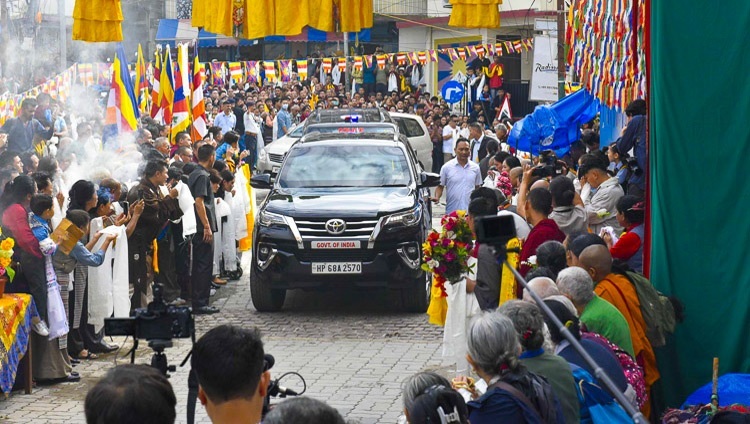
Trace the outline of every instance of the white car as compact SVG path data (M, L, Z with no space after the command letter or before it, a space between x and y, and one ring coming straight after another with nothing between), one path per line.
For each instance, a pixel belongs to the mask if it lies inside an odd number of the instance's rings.
M291 131L286 135L267 145L263 148L259 155L257 167L257 172L267 174L276 175L286 154L294 143L303 135L304 128L304 124L299 124L296 126L292 127Z
M406 135L412 148L416 151L418 159L424 171L431 172L432 168L432 153L433 147L427 127L421 117L417 115L404 113L388 112L392 119L398 124L400 133Z

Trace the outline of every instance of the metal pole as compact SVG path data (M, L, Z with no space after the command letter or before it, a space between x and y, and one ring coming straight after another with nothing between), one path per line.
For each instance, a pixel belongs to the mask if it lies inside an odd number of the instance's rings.
M558 98L562 99L565 95L566 62L565 57L565 33L566 29L565 18L565 4L564 0L557 0L557 48L558 84Z
M349 60L348 62L349 51L348 32L343 32L344 40L344 56L346 60L347 66L345 69L345 92L347 97L351 97L350 94L350 85L351 77L349 67L348 68Z
M58 0L58 15L59 23L60 55L60 70L63 71L67 68L67 42L66 29L65 6L65 0Z

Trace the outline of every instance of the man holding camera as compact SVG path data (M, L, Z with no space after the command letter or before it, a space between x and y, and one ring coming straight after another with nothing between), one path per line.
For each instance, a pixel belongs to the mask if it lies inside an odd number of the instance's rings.
M627 194L643 199L645 194L645 176L648 164L646 144L647 143L646 130L648 119L646 113L646 102L641 99L637 99L629 104L625 110L628 121L627 125L624 129L622 137L617 140L617 147L619 151L624 153L629 152L632 148L636 163L629 162L628 167L630 171L628 179Z
M147 297L149 284L149 275L154 273L148 268L152 265L146 260L148 254L153 254L152 247L153 241L170 221L178 219L182 216L182 212L176 199L178 194L176 189L170 186L168 195L164 196L160 188L165 185L168 179L167 164L162 160L151 160L146 164L144 175L139 184L129 191L128 200L132 205L139 200L143 200L144 206L143 211L133 233L128 240L129 268L129 277L134 286L134 292L131 299L131 310L146 306L149 301Z

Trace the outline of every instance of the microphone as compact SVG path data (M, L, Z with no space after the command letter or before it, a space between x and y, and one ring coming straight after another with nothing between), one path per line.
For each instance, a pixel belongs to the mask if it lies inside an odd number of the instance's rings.
M278 394L280 397L293 396L297 396L298 394L297 392L291 389L287 388L283 386L278 386Z
M273 367L275 363L275 358L270 354L264 354L264 365L263 370L266 371L270 370Z

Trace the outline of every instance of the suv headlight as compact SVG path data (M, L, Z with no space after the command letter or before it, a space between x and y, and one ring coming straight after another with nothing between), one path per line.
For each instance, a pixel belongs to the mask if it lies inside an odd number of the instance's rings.
M393 214L387 217L385 224L386 227L391 226L403 225L404 226L412 226L416 225L420 222L422 213L422 208L419 206L409 211Z
M266 227L275 225L279 225L286 226L287 224L285 219L283 215L278 214L266 211L261 211L259 215L259 221L261 225Z

